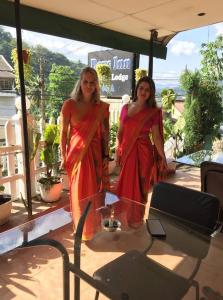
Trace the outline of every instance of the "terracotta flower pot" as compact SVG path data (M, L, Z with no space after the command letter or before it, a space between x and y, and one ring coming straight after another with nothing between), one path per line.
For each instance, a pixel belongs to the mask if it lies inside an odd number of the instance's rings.
M22 50L23 62L24 64L28 64L29 62L29 51L27 50Z
M8 220L11 214L12 204L11 195L5 194L0 194L0 225L1 225L5 224Z

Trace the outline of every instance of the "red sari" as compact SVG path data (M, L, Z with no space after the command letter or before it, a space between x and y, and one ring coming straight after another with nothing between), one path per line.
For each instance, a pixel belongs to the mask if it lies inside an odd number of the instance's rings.
M100 226L100 222L101 222L99 214L96 214L96 209L102 206L104 201L102 195L103 195L102 191L108 188L108 176L107 169L103 168L102 151L103 153L103 140L105 133L107 136L109 132L105 132L103 125L104 120L109 118L109 113L108 111L109 105L103 102L98 103L93 105L91 110L84 115L78 123L74 127L70 127L70 139L67 151L67 159L66 168L70 183L70 196L72 216L75 228L84 210L88 201L92 201L92 205L84 226L83 235L83 240L88 240L92 238ZM74 100L67 100L62 108L62 112L66 118L66 114L76 114Z
M120 119L123 129L121 144L119 146L119 150L121 158L121 168L117 188L117 195L120 197L121 201L115 204L115 208L116 214L125 214L123 222L127 222L127 226L136 227L140 226L143 220L148 193L153 175L154 165L154 146L153 146L149 136L151 132L152 127L160 123L160 115L161 110L157 108L146 108L130 117L128 115L128 105L125 105L122 110Z

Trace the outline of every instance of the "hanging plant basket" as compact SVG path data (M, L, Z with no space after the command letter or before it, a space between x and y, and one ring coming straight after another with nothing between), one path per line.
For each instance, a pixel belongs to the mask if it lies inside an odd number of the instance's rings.
M8 220L11 214L12 204L11 195L5 194L0 194L0 225L1 225L5 224Z

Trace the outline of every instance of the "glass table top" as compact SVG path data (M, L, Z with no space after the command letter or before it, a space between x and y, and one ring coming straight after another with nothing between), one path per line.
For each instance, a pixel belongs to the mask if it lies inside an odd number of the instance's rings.
M69 206L68 206L51 212L25 223L0 233L0 254L7 252L21 246L24 241L31 241L44 235L51 231L55 230L71 222L71 216L69 210Z
M200 151L186 155L176 159L175 161L182 164L185 164L199 167L202 162L205 161L209 161L221 163L223 164L223 152L216 153L210 150L200 150Z
M124 246L123 251L127 251L129 249L135 249L142 250L151 243L151 237L144 219L148 217L148 207L144 204L125 198L120 201L115 194L108 192L99 196L104 198L100 203L104 203L104 205L95 205L98 195L86 198L81 200L82 212L85 208L90 200L91 204L87 218L90 218L96 227L95 236L91 242L96 245L98 243L104 243L105 240L110 243L108 250L111 245L115 247L122 245ZM0 233L0 255L21 246L25 242L31 241L41 237L52 231L71 223L72 221L69 205L67 206L43 215L21 225ZM154 211L150 209L149 217L153 217ZM116 239L119 243L113 243ZM176 218L173 219L176 223Z
M96 237L102 237L109 240L112 240L115 233L119 232L120 237L124 244L127 237L128 243L132 239L131 232L130 224L126 218L126 215L120 212L121 207L119 206L120 202L118 198L115 194L109 193L103 194L101 193L81 200L82 211L83 212L89 201L92 203L87 218L94 218L93 222L97 224L97 231ZM69 205L67 206L50 212L25 223L0 233L0 255L21 246L25 242L29 242L46 235L48 233L66 225L72 222L71 214ZM136 215L136 221L140 216L144 215L145 209L145 205L127 199L122 201L122 204L131 212L136 211L141 215ZM98 197L103 197L103 201L99 201L104 205L94 205ZM131 247L135 247L136 240L133 239ZM145 245L145 243L138 244L141 250ZM146 237L148 240L148 234L146 233Z

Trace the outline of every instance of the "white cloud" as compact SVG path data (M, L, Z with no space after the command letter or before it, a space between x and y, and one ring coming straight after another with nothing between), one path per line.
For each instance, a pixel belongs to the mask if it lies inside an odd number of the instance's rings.
M198 49L195 43L194 42L186 41L179 41L173 40L170 44L171 48L170 49L171 52L177 55L181 55L181 54L190 56L191 55L195 53L198 53Z
M214 27L216 30L216 35L223 35L223 23L217 23L219 24L215 24Z
M53 52L58 52L64 55L71 60L79 60L83 62L87 64L88 54L90 52L107 49L107 48L99 46L89 44L82 42L67 39L49 35L33 32L25 30L22 30L22 37L25 42L32 46L41 45L46 48ZM3 26L6 31L11 33L13 37L16 37L16 32L15 28Z

